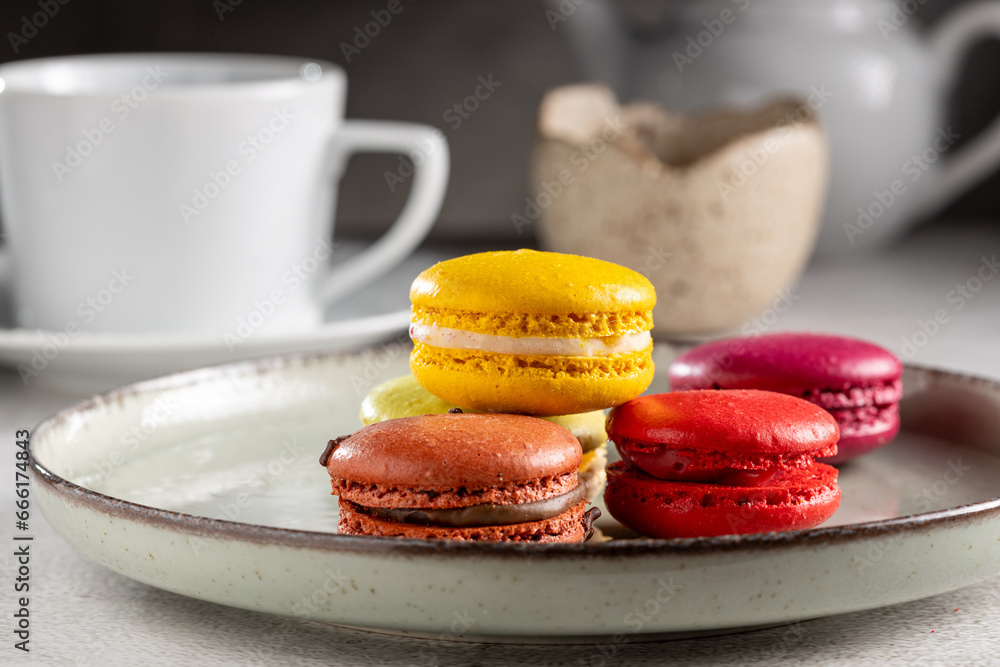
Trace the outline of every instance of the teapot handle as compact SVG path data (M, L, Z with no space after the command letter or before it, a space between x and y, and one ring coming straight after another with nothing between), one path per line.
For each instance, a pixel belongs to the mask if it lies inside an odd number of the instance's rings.
M954 10L929 33L929 46L938 59L946 85L953 85L956 79L961 60L967 50L977 41L990 37L1000 37L1000 3L992 0L983 0ZM934 180L925 200L938 209L951 202L954 198L986 176L1000 160L1000 117L997 117L952 159L943 161L939 172Z

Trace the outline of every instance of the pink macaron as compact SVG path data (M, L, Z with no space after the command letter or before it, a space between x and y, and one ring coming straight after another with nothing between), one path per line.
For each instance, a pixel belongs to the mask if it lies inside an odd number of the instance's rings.
M669 367L670 384L674 390L703 389L762 389L801 397L827 410L837 421L841 435L837 455L825 461L835 463L842 463L886 444L895 437L899 429L898 403L902 395L902 365L895 355L880 346L861 340L838 336L808 333L779 333L752 337L725 339L701 345L679 356Z

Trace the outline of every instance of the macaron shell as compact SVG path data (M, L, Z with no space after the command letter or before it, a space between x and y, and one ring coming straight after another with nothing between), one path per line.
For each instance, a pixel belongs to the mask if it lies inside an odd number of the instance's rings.
M463 485L435 486L431 485L411 486L352 481L332 476L331 480L332 494L367 507L448 509L483 504L512 504L532 502L568 493L580 484L579 472L574 472L516 483L477 488Z
M652 346L636 353L610 355L606 357L567 357L507 355L471 350L446 350L416 343L410 359L410 369L419 382L431 393L449 402L466 406L475 410L549 416L587 412L619 405L639 395L649 386L653 378Z
M839 391L820 389L795 389L784 392L807 400L827 410L847 409L875 405L886 405L897 403L902 397L902 379L898 379L870 386L858 387L852 387Z
M674 389L720 388L725 389L754 388L771 390L801 397L831 412L837 419L841 434L837 455L822 459L829 462L842 463L886 444L898 433L899 423L896 405L902 397L901 363L891 352L871 343L845 337L803 333L782 333L750 338L739 338L717 341L699 346L678 357L667 371Z
M606 505L612 516L624 525L645 535L658 538L706 537L719 535L804 529L819 525L831 517L839 506L840 498L836 468L817 462L807 469L784 472L780 480L763 487L738 487L665 481L654 478L621 462L608 466L608 480L604 495Z
M562 514L546 520L508 525L461 528L432 526L383 520L358 511L357 506L349 501L341 500L339 509L338 530L341 534L398 537L420 539L442 539L466 541L523 542L581 542L585 537L583 518L586 502L582 501Z
M534 314L515 311L502 311L474 312L413 304L411 308L411 322L453 329L504 336L521 337L604 338L649 331L653 328L652 310L607 311L588 312L579 307L579 312Z
M748 338L736 338L710 342L699 346L679 356L671 365L668 373L673 389L723 388L728 389L752 388L791 393L816 389L844 391L861 386L873 386L898 381L903 367L893 353L875 344L847 337L807 333L777 333Z
M760 471L765 470L803 468L809 467L817 456L832 457L839 452L838 445L830 445L824 449L790 453L761 453L697 450L693 449L665 451L664 446L650 446L632 441L615 441L616 449L626 463L660 479L677 479L678 473L691 474L702 473L711 478L711 472L737 470Z
M568 431L550 422L525 416L505 414L439 414L404 418L381 422L362 428L340 443L328 458L327 467L332 479L384 487L447 487L477 489L507 486L576 472L580 464L582 453L579 443Z
M413 376L408 374L391 379L374 387L363 399L359 416L365 426L391 419L416 416L424 414L443 414L458 406L441 399L427 391Z
M365 425L369 425L390 419L428 414L443 414L458 406L435 396L418 383L411 373L391 379L376 386L367 394L362 403L360 418ZM567 429L579 440L584 453L590 452L604 445L607 438L605 430L605 414L601 409L590 412L543 417L544 419ZM460 408L466 412L475 412L464 406Z
M665 444L674 448L728 453L785 454L823 450L836 443L839 437L836 421L828 412L804 400L783 394L756 390L698 390L642 396L612 410L607 421L608 436L612 441L629 440L653 444Z
M628 311L651 311L655 303L655 291L648 279L633 270L598 259L574 255L522 249L515 251L498 251L472 254L438 263L421 273L411 285L410 296L413 305L482 313L505 312L536 314L579 314Z
M837 419L841 434L836 455L819 459L826 463L840 464L879 448L893 440L900 430L900 423L898 405L872 406L864 408L845 410L832 410L831 414Z
M603 490L606 480L607 453L606 448L602 447L584 455L584 459L578 472L580 483L585 486L585 499L592 502Z
M607 436L605 428L606 416L603 409L600 409L581 413L542 417L568 430L578 439L585 454L606 446Z

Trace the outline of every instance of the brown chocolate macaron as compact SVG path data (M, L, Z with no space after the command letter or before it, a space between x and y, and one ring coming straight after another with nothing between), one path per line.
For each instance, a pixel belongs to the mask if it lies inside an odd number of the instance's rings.
M464 414L459 412L392 419L367 426L345 438L331 441L320 460L331 475L333 494L340 496L339 532L343 534L474 541L571 542L588 539L597 509L585 510L584 488L576 474L582 455L579 441L563 428L538 418L504 414Z

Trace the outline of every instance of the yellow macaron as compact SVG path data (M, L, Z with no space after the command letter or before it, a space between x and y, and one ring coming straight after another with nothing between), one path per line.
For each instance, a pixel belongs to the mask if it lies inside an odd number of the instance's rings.
M436 397L419 384L412 375L405 375L383 382L372 389L363 400L359 417L365 426L391 419L429 414L443 414L458 406ZM605 414L601 409L589 412L543 418L569 430L581 443L583 455L579 469L581 480L586 486L586 497L592 500L602 492L606 479L605 469L607 462L606 445ZM467 412L476 412L470 409L462 409Z
M481 411L522 413L543 416L585 412L616 406L642 393L652 380L652 312L656 295L650 282L639 273L607 261L573 255L526 250L478 253L440 262L421 273L411 286L412 317L410 333L414 346L409 365L417 380L434 395L453 404Z

